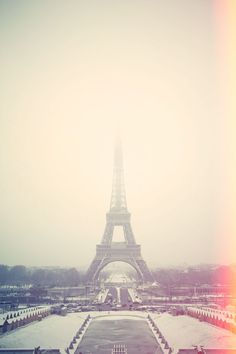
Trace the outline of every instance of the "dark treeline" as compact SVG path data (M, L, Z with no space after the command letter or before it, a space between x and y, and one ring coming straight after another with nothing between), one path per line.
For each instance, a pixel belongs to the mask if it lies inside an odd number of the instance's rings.
M209 285L224 285L229 286L236 283L236 266L219 266L214 268L209 266L210 267L198 268L188 268L184 270L176 269L158 269L153 272L156 281L164 286L186 286Z
M18 265L10 267L5 265L0 265L0 285L17 285L30 284L40 286L76 286L82 283L83 281L84 274L75 268L32 268L26 267L22 265Z
M78 286L84 282L84 273L74 268L32 268L21 265L12 266L12 267L5 265L0 265L0 285L19 285L28 284L40 286ZM165 287L174 286L192 286L209 284L210 285L225 285L229 286L236 283L236 266L226 266L210 267L181 269L173 268L169 269L167 268L157 269L152 272L156 281L161 285ZM101 273L101 278L106 278L108 275L105 271Z

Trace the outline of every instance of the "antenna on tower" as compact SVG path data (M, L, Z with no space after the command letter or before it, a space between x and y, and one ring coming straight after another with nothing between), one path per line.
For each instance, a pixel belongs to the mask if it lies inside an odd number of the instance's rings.
M117 136L114 151L114 158L113 177L112 190L110 206L110 211L123 212L121 211L127 210L126 196L125 189L124 181L123 160L123 155L121 139L119 136Z

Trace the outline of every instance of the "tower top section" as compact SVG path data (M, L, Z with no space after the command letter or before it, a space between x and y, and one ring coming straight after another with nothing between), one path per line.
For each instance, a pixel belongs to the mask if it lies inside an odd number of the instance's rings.
M113 177L112 190L110 206L110 212L121 213L128 212L127 209L126 197L125 190L124 181L123 160L123 154L121 140L119 137L116 141L114 152L114 160Z

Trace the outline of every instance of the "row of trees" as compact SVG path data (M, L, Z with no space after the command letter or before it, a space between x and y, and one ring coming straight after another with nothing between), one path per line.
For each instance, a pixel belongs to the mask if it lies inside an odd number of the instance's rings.
M161 285L166 286L188 286L203 285L207 284L212 285L220 284L229 286L236 283L236 266L222 266L214 267L208 266L210 267L198 268L189 268L184 270L176 269L158 269L153 272L155 278Z
M26 267L22 265L18 265L11 267L4 265L0 265L0 285L17 285L28 284L44 286L76 286L83 282L84 274L80 271L75 268L32 268Z
M84 282L84 273L74 268L31 268L20 265L11 267L4 265L0 265L0 285L9 285L13 284L15 285L28 284L44 286L76 286ZM216 284L227 285L236 284L236 266L220 266L218 267L208 267L195 269L193 268L182 270L174 268L170 269L158 269L153 271L154 279L163 286L191 286L207 284L212 285ZM105 271L101 273L101 278L108 276Z

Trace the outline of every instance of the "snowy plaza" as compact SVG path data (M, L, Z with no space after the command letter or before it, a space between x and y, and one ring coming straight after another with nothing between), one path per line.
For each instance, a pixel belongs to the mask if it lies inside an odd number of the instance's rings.
M83 313L71 313L66 316L51 315L39 322L35 322L31 324L8 333L0 337L0 348L33 348L39 346L42 348L59 348L62 352L68 346L77 331L89 313ZM187 316L173 316L167 313L160 314L150 314L152 318L158 326L170 345L174 352L181 348L190 348L196 345L201 345L205 348L236 348L236 336L228 331ZM117 338L117 333L121 334L121 337L124 342L128 339L135 341L144 338L146 342L150 342L151 349L155 347L153 334L146 325L142 326L146 320L148 312L138 312L120 311L119 314L110 312L101 313L97 312L90 313L92 320L88 327L80 344L85 351L91 350L85 348L86 344L91 348L95 348L88 338L92 336L96 343L97 348L105 343L109 343L110 348L114 345L122 340ZM136 340L130 334L133 330L137 335ZM94 328L98 330L94 336ZM82 341L87 338L87 343ZM115 329L112 333L113 325Z

